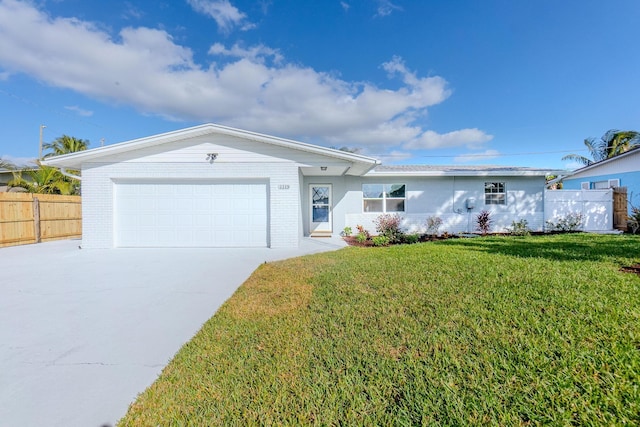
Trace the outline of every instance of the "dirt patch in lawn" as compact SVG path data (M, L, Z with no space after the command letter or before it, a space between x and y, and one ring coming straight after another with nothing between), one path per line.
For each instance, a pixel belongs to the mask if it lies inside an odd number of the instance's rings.
M639 275L640 275L640 263L630 266L625 266L621 267L620 271L624 272L633 273Z

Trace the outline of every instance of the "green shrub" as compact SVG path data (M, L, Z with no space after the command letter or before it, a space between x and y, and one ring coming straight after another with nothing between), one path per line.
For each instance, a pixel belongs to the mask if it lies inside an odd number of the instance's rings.
M528 226L528 222L526 219L522 219L518 221L512 221L511 227L506 228L511 236L530 236L530 230Z
M373 236L372 241L374 246L387 246L390 244L390 240L387 236L383 235Z
M631 215L629 216L628 221L628 225L634 235L640 232L640 208L636 207L632 207Z
M362 234L367 238L364 240L368 240L371 237L369 231L365 229L362 225L357 225L356 227L358 231L358 234Z
M555 222L550 220L546 221L547 231L566 232L572 232L580 230L584 217L581 213L570 213L566 215L557 219Z
M359 243L363 243L367 241L369 237L368 236L367 234L363 232L359 232L356 237L356 241Z
M418 234L405 234L403 237L403 242L407 244L413 244L418 243L420 239L420 235Z
M347 227L344 228L342 234L343 236L347 237L351 236L352 232L352 228L347 226Z

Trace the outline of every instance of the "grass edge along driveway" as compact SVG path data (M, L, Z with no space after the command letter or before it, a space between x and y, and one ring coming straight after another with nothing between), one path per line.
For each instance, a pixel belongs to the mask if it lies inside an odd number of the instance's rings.
M618 271L623 266L640 262L640 239L636 236L570 235L462 239L387 248L352 248L262 265L191 341L181 349L156 382L135 401L119 425L256 425L260 424L381 425L485 425L592 424L615 425L640 423L640 277Z

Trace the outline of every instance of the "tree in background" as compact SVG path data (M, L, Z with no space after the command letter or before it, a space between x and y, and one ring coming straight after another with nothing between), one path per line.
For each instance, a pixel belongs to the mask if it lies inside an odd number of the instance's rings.
M586 166L610 158L614 157L636 147L640 146L640 132L634 131L622 131L613 129L608 131L600 138L588 138L584 140L584 144L589 152L591 159L582 155L570 154L563 157L562 160L570 160L578 162Z
M89 141L87 140L80 139L66 135L62 135L61 137L56 138L53 142L44 144L42 149L50 151L44 155L43 158L67 154L86 150L89 145Z
M76 195L80 193L80 181L65 175L61 171L56 168L42 165L39 160L36 163L37 167L29 167L21 168L14 165L9 162L3 162L0 158L0 167L5 167L13 172L13 179L6 184L10 187L19 187L31 193L48 194ZM89 141L65 135L60 136L52 142L43 145L43 149L49 151L43 155L44 158L86 150L89 145ZM79 171L68 171L75 175L79 175Z
M15 165L11 162L4 159L0 158L0 169L13 170L15 169Z
M38 168L18 170L14 171L13 175L13 179L8 182L8 187L20 187L30 193L73 195L78 194L79 190L79 181L63 175L58 169L51 167L38 164Z

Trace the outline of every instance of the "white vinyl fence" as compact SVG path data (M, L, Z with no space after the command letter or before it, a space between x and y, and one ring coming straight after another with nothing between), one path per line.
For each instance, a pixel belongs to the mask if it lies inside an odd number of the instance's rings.
M583 214L583 231L609 231L613 230L613 189L604 189L602 190L545 190L544 214L545 224L548 221L556 222L569 214Z

